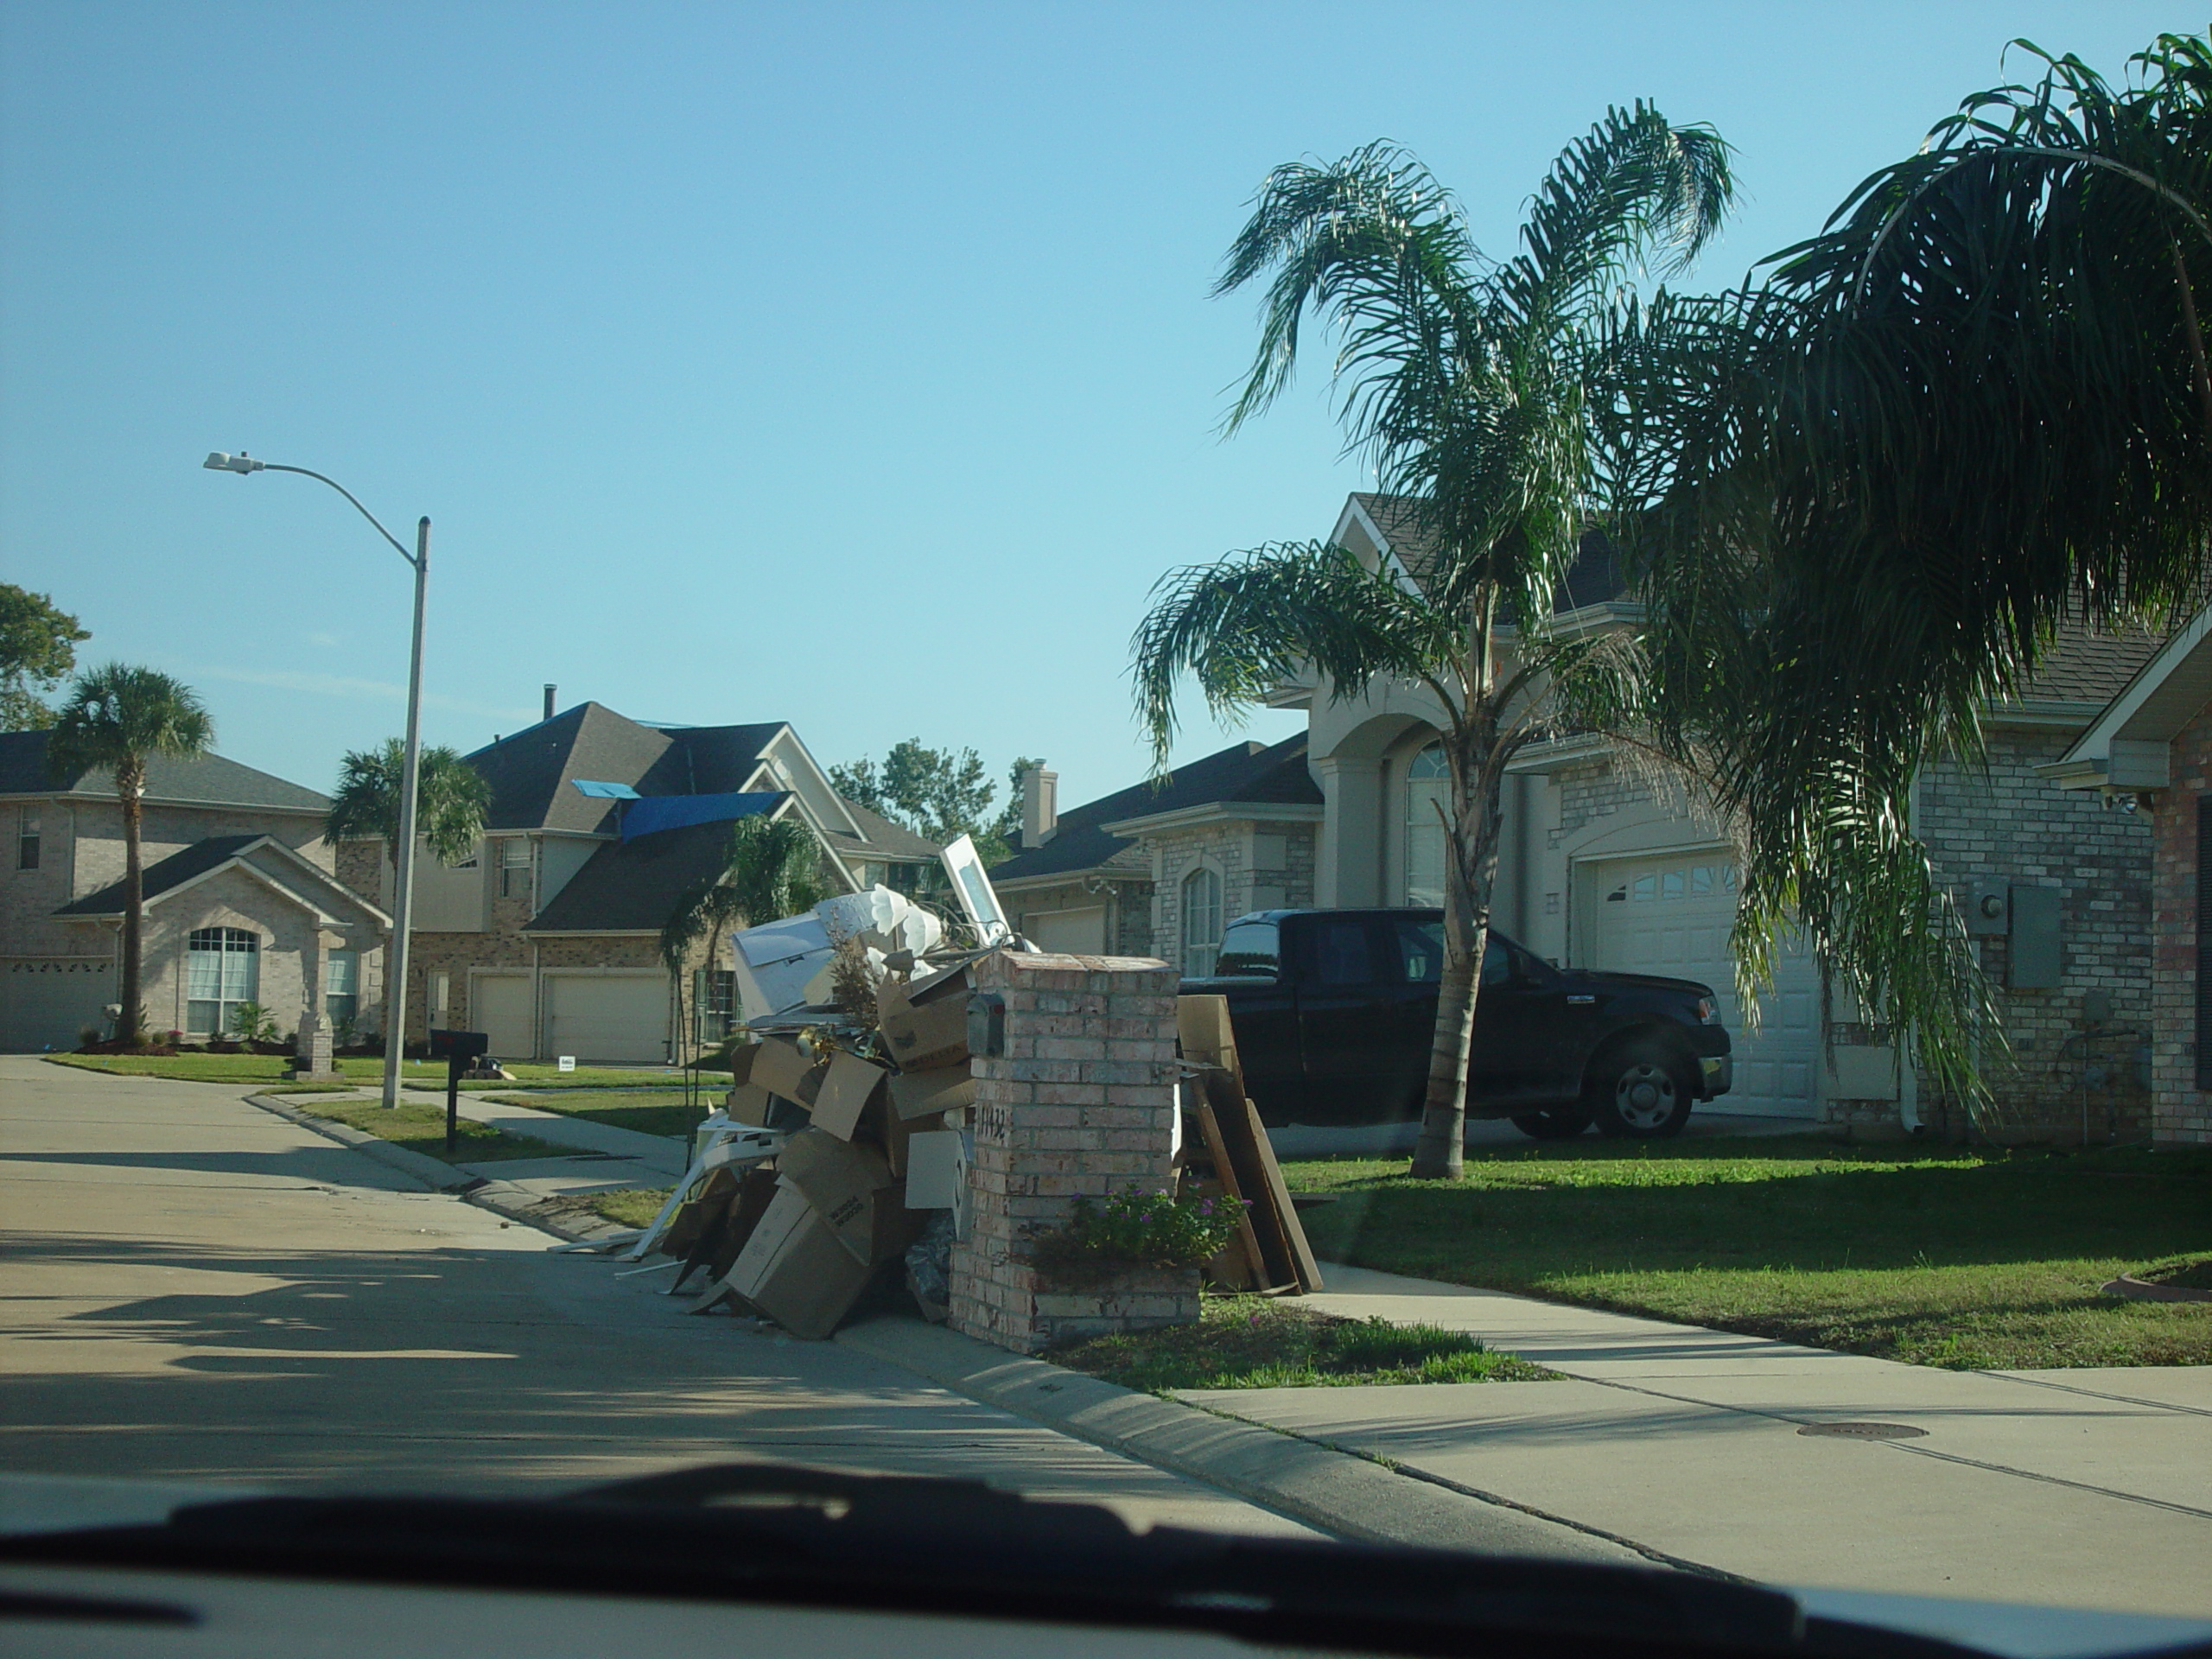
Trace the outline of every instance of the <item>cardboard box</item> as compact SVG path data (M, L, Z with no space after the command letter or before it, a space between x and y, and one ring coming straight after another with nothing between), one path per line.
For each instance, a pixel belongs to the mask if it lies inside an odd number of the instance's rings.
M804 1197L855 1259L872 1263L903 1249L906 1240L897 1236L905 1226L903 1196L882 1153L876 1148L849 1143L815 1128L792 1135L779 1155L778 1165L781 1178Z
M914 1135L941 1130L945 1123L942 1114L912 1119L903 1118L886 1103L874 1114L888 1166L895 1178L904 1179L907 1174L910 1143Z
M812 1106L812 1126L846 1141L854 1141L872 1105L881 1096L888 1074L884 1068L842 1050L833 1056Z
M968 1058L967 1010L969 976L965 965L911 982L886 981L878 993L880 1028L890 1053L903 1070L925 1070L951 1065Z
M924 1211L955 1208L958 1185L965 1179L964 1138L960 1132L941 1130L912 1135L907 1144L905 1203L909 1209Z
M746 1083L733 1088L726 1097L723 1109L731 1122L757 1127L766 1127L772 1110L772 1103L776 1097L758 1084Z
M854 1256L799 1190L787 1187L776 1191L722 1284L793 1335L813 1341L831 1335L873 1276L874 1268Z
M909 1120L937 1116L946 1110L972 1105L976 1093L976 1082L964 1061L959 1065L927 1070L907 1070L893 1075L889 1081L890 1096L895 1115Z
M774 1095L810 1107L822 1084L821 1069L813 1065L811 1056L794 1040L786 1037L769 1036L758 1045L748 1081Z
M758 1052L758 1043L749 1042L732 1048L730 1054L730 1060L733 1087L740 1087L749 1082L752 1063Z

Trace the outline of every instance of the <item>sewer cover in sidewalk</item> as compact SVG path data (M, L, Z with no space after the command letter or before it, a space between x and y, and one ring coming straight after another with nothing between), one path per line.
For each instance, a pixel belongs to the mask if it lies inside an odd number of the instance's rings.
M1897 1440L1924 1437L1927 1430L1906 1425L1869 1421L1834 1421L1802 1425L1796 1432L1802 1436L1876 1440Z

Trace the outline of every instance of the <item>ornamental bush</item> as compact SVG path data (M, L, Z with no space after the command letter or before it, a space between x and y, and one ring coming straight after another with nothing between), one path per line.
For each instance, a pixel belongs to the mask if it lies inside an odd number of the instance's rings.
M1233 1235L1242 1214L1241 1202L1221 1197L1176 1198L1166 1192L1128 1192L1098 1202L1077 1197L1073 1217L1065 1227L1038 1237L1034 1254L1040 1265L1062 1268L1097 1268L1114 1265L1179 1268L1201 1264L1218 1252Z

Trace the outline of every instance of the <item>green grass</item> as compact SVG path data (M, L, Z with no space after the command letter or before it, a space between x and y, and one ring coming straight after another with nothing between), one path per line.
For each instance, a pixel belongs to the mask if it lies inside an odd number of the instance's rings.
M2164 1286L2177 1288L2212 1291L2212 1255L2199 1259L2166 1263L2154 1268L2145 1269L2136 1275Z
M636 1188L581 1195L582 1201L592 1212L620 1226L639 1228L649 1225L674 1190L671 1188Z
M1363 1266L1959 1370L2212 1363L2212 1305L2131 1302L2101 1296L2099 1287L2124 1272L2149 1273L2202 1256L2212 1241L2212 1153L2119 1150L2076 1154L1915 1146L1846 1147L1811 1137L1673 1143L1633 1149L1597 1141L1470 1157L1460 1185L1408 1181L1402 1163L1342 1160L1292 1163L1284 1172L1292 1187L1338 1198L1302 1217L1319 1254Z
M445 1147L446 1116L442 1105L409 1102L390 1110L373 1102L302 1103L296 1108L302 1113L366 1131L394 1144L445 1161L460 1164L573 1155L572 1151L530 1137L509 1134L461 1118L457 1124L456 1149L448 1156Z
M50 1054L43 1057L52 1063L113 1075L232 1084L283 1082L287 1062L285 1056L243 1054L181 1054L168 1058L132 1055ZM539 1089L599 1089L666 1084L673 1075L667 1071L585 1067L563 1074L554 1065L508 1064L517 1080ZM448 1072L446 1062L410 1061L404 1066L403 1077L410 1086L443 1089ZM343 1058L335 1063L345 1077L357 1084L380 1083L385 1071L382 1058ZM470 1091L512 1087L509 1084L488 1081L462 1084Z
M578 1090L556 1092L505 1092L486 1096L492 1101L574 1116L638 1132L688 1140L705 1114L701 1108L715 1103L725 1090L717 1090L694 1105L686 1105L680 1089L607 1092Z
M1046 1356L1053 1362L1135 1389L1151 1390L1542 1380L1554 1375L1509 1354L1492 1352L1473 1338L1431 1325L1394 1325L1380 1319L1357 1321L1325 1314L1294 1301L1252 1296L1204 1297L1199 1323L1085 1339L1054 1349Z

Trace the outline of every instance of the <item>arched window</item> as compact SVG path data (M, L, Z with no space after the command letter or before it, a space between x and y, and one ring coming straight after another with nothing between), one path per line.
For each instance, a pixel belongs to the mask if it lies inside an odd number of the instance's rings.
M1224 921L1222 880L1217 873L1202 867L1187 874L1181 886L1183 972L1185 977L1205 977L1213 973L1223 938Z
M219 1037L229 1031L234 1009L240 1003L257 1001L257 935L243 930L217 927L194 930L188 936L186 1027L194 1034Z
M1450 810L1449 771L1441 743L1432 744L1414 756L1408 767L1407 791L1406 904L1416 906L1440 906L1445 903L1446 843L1442 813Z

